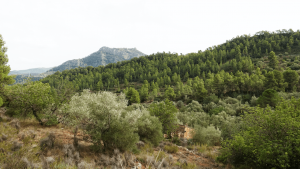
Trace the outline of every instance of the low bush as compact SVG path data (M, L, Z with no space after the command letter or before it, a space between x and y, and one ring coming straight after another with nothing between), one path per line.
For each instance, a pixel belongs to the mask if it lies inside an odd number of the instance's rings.
M194 130L193 136L193 140L195 143L211 145L219 145L221 141L221 131L217 128L216 128L212 125L211 125L207 127L207 128L199 126L196 126Z
M175 145L169 145L171 146L167 145L164 147L164 151L165 150L169 153L177 153L178 151L178 147Z

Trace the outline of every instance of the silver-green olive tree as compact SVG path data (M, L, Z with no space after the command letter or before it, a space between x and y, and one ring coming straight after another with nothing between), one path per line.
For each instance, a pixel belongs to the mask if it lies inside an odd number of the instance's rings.
M144 133L144 130L138 130L139 126L150 126L148 131L153 130L153 125L149 125L153 122L157 123L158 119L151 119L149 112L145 109L127 110L128 99L126 101L126 95L122 93L119 95L105 91L96 93L92 93L88 90L83 90L82 94L75 94L71 99L66 112L62 112L66 117L67 123L79 127L91 136L96 150L100 151L103 150L109 150L117 148L123 151L131 149L135 147L135 143L139 141L139 133ZM161 133L153 131L152 133L160 135ZM142 120L141 118L149 118L149 120ZM147 121L149 124L141 124ZM159 126L158 129L162 129Z

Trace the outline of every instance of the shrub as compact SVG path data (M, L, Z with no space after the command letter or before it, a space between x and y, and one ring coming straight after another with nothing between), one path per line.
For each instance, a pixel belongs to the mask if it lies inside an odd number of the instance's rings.
M210 145L216 145L220 144L221 138L221 132L217 127L217 129L212 125L211 125L206 128L200 126L196 126L194 130L193 139L195 143L205 144Z
M257 104L257 100L259 99L254 96L252 96L250 102L251 107L252 106L256 106Z
M50 149L54 147L55 137L56 136L52 133L50 133L47 137L40 140L40 146L42 151L47 150L45 149Z
M203 111L202 106L198 101L192 100L192 102L187 105L185 111L192 112L202 112Z
M176 115L177 109L175 105L173 105L173 103L167 99L165 101L158 103L154 103L150 105L149 110L150 114L159 118L160 122L162 123L163 129L163 133L165 134L169 134L174 131L177 127L176 125L177 121L178 120Z
M41 123L39 124L44 124L38 114L42 112L44 110L49 106L49 104L53 102L53 98L51 94L51 89L49 84L42 84L44 83L38 81L34 82L32 82L28 81L25 85L17 84L18 85L9 86L5 89L7 89L6 95L8 99L8 104L9 110L6 114L21 116L26 117L31 114L33 114L36 119Z
M208 112L210 115L217 115L225 109L222 107L217 107L212 109Z
M277 92L276 91L271 89L268 89L264 91L262 95L258 98L257 103L258 104L262 107L267 107L265 106L269 105L273 107L275 107L279 100L279 96Z
M300 134L298 130L300 125L300 99L297 100L293 99L291 100L283 101L278 104L273 111L270 107L262 108L257 107L244 115L243 122L244 126L242 131L234 135L233 139L224 141L222 144L222 151L218 158L218 160L224 163L230 163L237 167L243 165L247 165L253 168L284 168L288 169L297 168L300 161L299 141L300 137Z
M213 94L205 98L204 99L203 103L206 104L211 103L209 102L214 102L216 105L219 101L218 95L217 97L215 94Z
M179 100L176 104L176 106L179 108L183 108L181 107L185 106L183 101L181 100Z
M150 116L149 114L145 114L139 118L137 122L137 128L138 128L137 132L140 138L140 140L152 143L156 147L163 138L162 127L162 125L158 118L154 116Z
M169 145L171 146L166 145L164 148L164 150L165 150L169 153L177 153L178 151L178 147L175 145Z

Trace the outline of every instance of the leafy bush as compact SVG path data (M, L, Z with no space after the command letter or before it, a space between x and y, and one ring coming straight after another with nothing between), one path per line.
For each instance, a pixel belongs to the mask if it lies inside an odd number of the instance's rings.
M27 117L28 115L33 114L38 121L42 124L44 123L42 121L38 114L42 112L44 110L53 102L53 98L51 94L51 89L49 85L50 84L42 84L44 83L38 81L34 82L32 82L28 81L27 83L23 85L19 84L11 86L7 86L6 95L8 99L8 106L7 104L9 111L6 113L12 116L16 115L19 116Z
M252 106L256 106L257 104L257 100L259 99L254 96L253 95L250 101L250 105Z
M217 115L225 109L222 107L217 107L212 109L208 112L210 115Z
M200 126L196 126L194 130L193 139L195 143L205 144L210 145L216 145L220 144L221 140L221 132L217 127L217 129L212 125L211 125L206 128Z
M229 97L225 99L224 98L224 102L228 104L234 104L239 103L239 100L234 98Z
M219 100L218 96L217 96L213 94L209 96L204 98L204 99L203 103L206 104L211 103L209 102L214 102L216 105L219 101Z
M196 125L201 125L199 126L207 127L210 123L210 117L207 113L203 112L180 112L177 114L177 118L184 124L193 127Z
M157 146L162 139L163 139L162 126L162 125L158 118L154 116L150 116L149 114L145 114L139 118L137 122L137 126L138 128L137 132L140 138L140 140L142 140L146 142L149 142L156 146Z
M268 89L264 91L262 95L258 98L257 103L258 104L262 107L267 107L265 106L269 105L273 107L275 107L279 100L279 96L277 92L276 91L271 89Z
M177 153L178 151L178 147L175 145L169 145L171 146L167 145L164 147L164 151L165 150L169 153Z
M297 168L300 162L300 150L299 148L300 144L299 140L300 138L300 134L298 130L300 126L300 99L297 100L294 99L290 100L282 100L273 111L269 106L265 108L255 108L244 115L242 131L234 135L233 139L224 141L222 144L222 150L218 160L224 163L230 163L237 167L241 165L247 165L253 168L263 169L264 168L283 168L288 169Z
M158 103L152 103L148 109L151 115L154 116L158 117L163 126L163 133L165 134L169 134L177 128L176 123L177 125L177 120L178 120L176 115L177 109L175 105L173 105L173 103L167 99L165 101Z
M202 112L203 111L202 106L198 101L192 100L192 102L187 105L185 111L192 112Z

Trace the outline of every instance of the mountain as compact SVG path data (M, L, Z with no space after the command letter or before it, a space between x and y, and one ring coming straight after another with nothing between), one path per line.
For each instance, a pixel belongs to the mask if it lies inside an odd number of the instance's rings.
M37 75L45 72L51 69L52 67L48 68L35 68L23 70L16 70L10 71L9 75L29 75L29 74L33 75Z
M129 60L135 57L138 57L146 55L135 48L112 48L106 47L104 46L97 51L84 58L80 59L76 59L70 60L65 62L59 66L55 67L48 71L47 72L46 74L50 72L62 71L67 69L71 69L79 67L83 67L90 66L97 67L100 65L106 65L110 63L114 63L125 60Z

